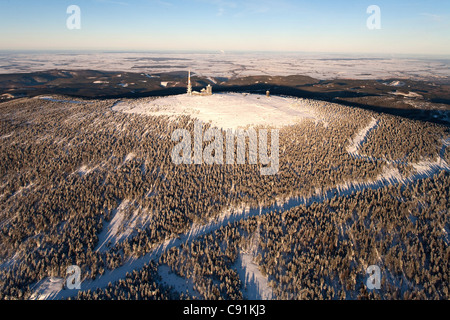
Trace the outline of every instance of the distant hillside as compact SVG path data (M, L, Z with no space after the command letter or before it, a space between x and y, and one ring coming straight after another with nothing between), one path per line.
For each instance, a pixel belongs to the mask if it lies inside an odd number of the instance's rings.
M348 79L320 80L301 75L283 76L269 76L265 75L236 78L214 77L199 77L194 74L191 81L195 90L199 90L209 84L213 86L214 92L224 92L228 91L239 92L265 93L269 90L271 94L318 99L400 116L445 124L449 124L450 96L450 84L439 84L430 82L399 79L377 80L356 80ZM0 101L24 97L32 97L40 95L58 94L87 99L129 98L183 94L186 90L187 72L178 71L152 74L142 73L87 70L50 70L41 72L28 73L0 74Z

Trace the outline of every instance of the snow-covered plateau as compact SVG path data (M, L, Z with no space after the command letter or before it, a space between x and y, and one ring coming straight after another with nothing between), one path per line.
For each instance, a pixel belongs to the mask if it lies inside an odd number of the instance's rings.
M284 97L274 96L268 97L263 95L240 93L222 93L209 96L190 96L186 94L180 95L162 97L157 99L120 102L113 107L113 110L128 113L156 116L170 116L175 118L181 115L188 115L206 123L210 122L214 126L225 129L231 129L244 128L251 125L256 126L262 126L279 127L294 124L306 118L315 119L314 112L306 100L301 100L289 97Z

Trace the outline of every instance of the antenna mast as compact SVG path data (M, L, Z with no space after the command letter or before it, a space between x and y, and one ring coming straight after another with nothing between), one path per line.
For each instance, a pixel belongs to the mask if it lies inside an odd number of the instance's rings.
M191 76L191 72L189 68L188 78L188 82L187 93L190 97L192 95L192 91Z

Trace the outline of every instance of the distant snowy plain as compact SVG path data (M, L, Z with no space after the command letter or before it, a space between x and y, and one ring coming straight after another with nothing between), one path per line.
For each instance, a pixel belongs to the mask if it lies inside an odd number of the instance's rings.
M323 80L340 78L357 79L382 79L395 78L425 80L440 80L450 78L450 58L443 58L361 55L313 53L258 53L218 52L203 53L161 52L48 52L0 52L0 74L42 71L54 69L73 70L90 69L108 71L123 71L149 74L191 70L199 76L218 78L222 77L230 78L259 75L281 76L296 75L304 75Z

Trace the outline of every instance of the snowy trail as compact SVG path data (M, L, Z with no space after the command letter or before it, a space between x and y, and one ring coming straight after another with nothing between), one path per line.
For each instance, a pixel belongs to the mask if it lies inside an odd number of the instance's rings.
M251 254L241 251L238 256L237 260L235 264L238 268L238 273L240 278L244 285L243 291L243 295L245 299L254 300L271 300L273 297L273 293L272 289L269 284L268 277L262 275L258 265L253 262L254 256Z
M371 122L364 128L360 130L351 142L351 143L347 148L347 152L351 155L359 155L358 150L367 140L369 133L377 128L379 121L374 118L372 118Z
M376 190L388 186L400 183L405 185L410 184L422 179L430 177L442 171L450 171L450 167L441 156L445 154L445 150L450 144L450 137L443 141L443 145L438 159L434 162L423 162L412 164L417 172L406 177L402 176L398 171L385 169L385 171L372 181L362 182L356 181L343 183L333 188L307 196L291 197L266 207L247 207L243 205L238 208L230 208L224 211L215 219L204 225L193 224L188 232L176 238L170 239L155 247L153 251L139 258L130 259L122 266L113 270L108 270L101 276L94 280L85 280L81 285L81 290L94 290L107 287L110 282L112 283L121 279L125 278L126 274L144 267L151 260L158 261L162 254L173 247L177 247L184 243L189 243L199 238L204 235L211 233L230 223L238 222L252 217L264 215L273 211L278 211L281 213L301 205L309 205L315 202L320 203L337 196L338 197L348 196L358 191L371 190ZM358 148L364 143L367 135L379 122L374 119L369 125L360 132L354 140L349 152L353 150L356 154ZM51 294L45 293L47 298L54 299L64 299L77 296L78 290L72 290L62 289Z

